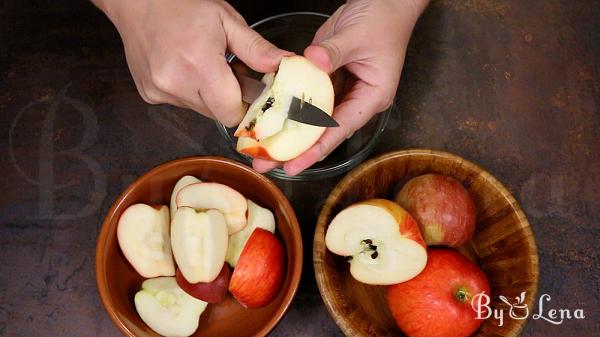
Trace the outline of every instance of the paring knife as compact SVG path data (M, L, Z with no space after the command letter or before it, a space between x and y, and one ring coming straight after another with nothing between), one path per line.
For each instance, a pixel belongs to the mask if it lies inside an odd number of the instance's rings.
M288 118L295 121L306 124L322 127L338 127L339 125L330 115L317 107L302 99L294 96L293 98L288 111ZM234 71L234 73L239 82L242 93L242 100L250 104L260 95L265 88L266 84L253 78Z

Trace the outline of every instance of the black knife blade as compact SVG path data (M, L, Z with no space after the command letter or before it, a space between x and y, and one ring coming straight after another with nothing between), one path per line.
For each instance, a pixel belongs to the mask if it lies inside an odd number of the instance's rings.
M338 127L339 125L331 116L322 110L308 102L304 101L297 97L293 97L288 113L288 118L295 121L306 124L323 127Z

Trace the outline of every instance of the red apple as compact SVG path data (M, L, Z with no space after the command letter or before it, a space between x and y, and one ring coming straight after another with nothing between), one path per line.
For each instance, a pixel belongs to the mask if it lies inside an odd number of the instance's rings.
M454 247L461 245L468 241L473 234L476 226L476 209L473 201L469 193L460 182L451 177L437 174L427 174L412 179L406 183L396 197L395 201L407 210L416 220L419 225L425 241L429 245L443 245Z
M222 268L216 279L211 282L206 282L192 283L188 282L178 268L176 272L176 279L178 286L190 295L200 300L210 303L220 303L224 298L227 291L230 279L231 273L226 263L224 263Z
M409 337L465 337L470 335L479 327L483 320L477 319L477 314L471 305L472 297L483 292L490 296L490 289L488 281L484 273L469 259L457 252L449 249L430 249L428 253L428 260L425 269L417 276L411 280L388 287L387 298L389 308L399 328Z
M229 290L236 300L245 307L254 308L265 306L275 298L281 287L283 280L285 271L284 254L284 247L273 233L261 228L255 228L243 249L232 275L229 285Z

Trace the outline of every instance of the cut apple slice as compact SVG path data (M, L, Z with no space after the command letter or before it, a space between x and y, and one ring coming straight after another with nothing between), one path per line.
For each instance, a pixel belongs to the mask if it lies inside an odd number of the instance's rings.
M256 138L256 131L254 127L256 123L256 119L258 114L263 112L262 109L257 108L259 104L258 102L262 102L266 103L271 95L271 88L275 74L273 73L267 73L262 77L261 81L266 85L261 94L256 98L254 103L250 106L247 112L242 120L239 125L234 135L237 137L245 137Z
M134 301L136 310L144 322L153 330L160 335L174 337L186 337L191 335L197 330L200 316L207 307L207 303L197 299L189 295L178 286L174 277L161 277L145 280L142 284L142 289L135 294Z
M174 187L171 195L170 204L170 216L172 220L174 216L177 209L176 197L178 193L183 187L196 183L200 183L202 181L201 180L195 177L190 175L186 175L179 179L176 183Z
M280 290L285 276L285 263L284 261L285 251L283 246L273 233L261 228L256 228L252 233L241 254L237 265L232 274L229 285L229 290L236 300L245 307L252 308L262 307L269 303L276 297Z
M200 212L188 207L179 207L171 224L171 243L175 260L182 274L189 283L211 282L217 277L223 266L228 243L228 234L224 216L218 210L209 210L205 212Z
M175 268L171 251L171 244L169 236L169 209L165 206L158 206L154 207L144 204L135 204L128 207L123 213L119 219L117 227L117 237L121 250L126 258L138 273L145 278L149 278L161 276L175 276Z
M179 268L176 272L176 280L178 285L188 294L196 298L209 303L220 303L225 297L227 292L231 274L230 269L225 262L219 274L212 282L205 283L207 282L192 283L188 282L182 274Z
M246 115L238 127L235 134L238 138L237 151L253 157L281 161L286 161L294 158L309 148L319 139L325 128L301 123L288 119L288 112L293 97L298 97L316 106L330 115L333 111L334 99L334 91L330 77L307 59L298 55L282 58L278 72L274 75L271 85L270 77L265 81L268 85L259 97L251 104ZM254 142L242 138L252 138Z
M276 225L275 224L275 219L273 213L269 210L260 206L248 199L247 201L248 205L248 215L247 226L242 230L234 234L229 237L228 246L226 257L226 261L231 267L235 267L245 244L255 228L262 228L271 232L274 233Z
M336 215L329 225L326 235L326 247L335 254L345 256L349 262L351 275L357 280L366 284L379 285L389 285L406 281L418 275L425 267L427 260L426 246L421 236L417 223L402 207L391 201L380 199L373 199L351 205Z
M212 182L203 182L186 186L180 190L177 196L177 207L190 207L199 210L217 209L225 216L229 234L235 233L243 229L246 225L247 202L245 197L234 189L226 185Z

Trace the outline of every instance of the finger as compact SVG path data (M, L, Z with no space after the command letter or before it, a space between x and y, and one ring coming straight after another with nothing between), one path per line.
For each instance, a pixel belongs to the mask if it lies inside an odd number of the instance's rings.
M204 71L198 72L199 80L196 82L199 88L197 94L216 119L228 127L236 126L242 119L244 112L244 105L242 101L241 92L239 84L232 72L224 57L217 52L203 60L203 65L206 67Z
M339 68L359 58L360 47L357 36L357 32L352 27L343 29L328 38L317 43L309 46L304 50L304 56L313 62L320 68L328 73L332 73Z
M335 32L335 28L337 24L339 18L347 6L347 4L343 4L321 25L315 34L315 35L311 44L317 44L333 35Z
M229 50L247 65L256 71L264 73L273 72L277 70L282 57L293 55L294 53L280 49L275 46L247 25L241 16L236 12L227 11L228 15L224 15L223 22Z
M138 89L144 100L151 104L167 103L176 106L193 110L211 119L216 119L198 92L194 89L200 81L194 71L180 70L176 70L171 74L178 74L183 75L178 77L169 75L154 76L156 83L148 81L140 81L140 85Z
M261 159L253 159L252 164L253 168L260 173L265 173L277 167L281 166L281 163L279 162Z
M377 89L368 85L363 82L358 82L346 96L341 104L335 108L333 116L340 126L333 128L328 128L314 145L298 157L287 162L283 166L285 173L291 176L296 175L311 166L317 162L322 160L346 139L350 137L354 132L366 124L378 111L379 104L377 100Z

